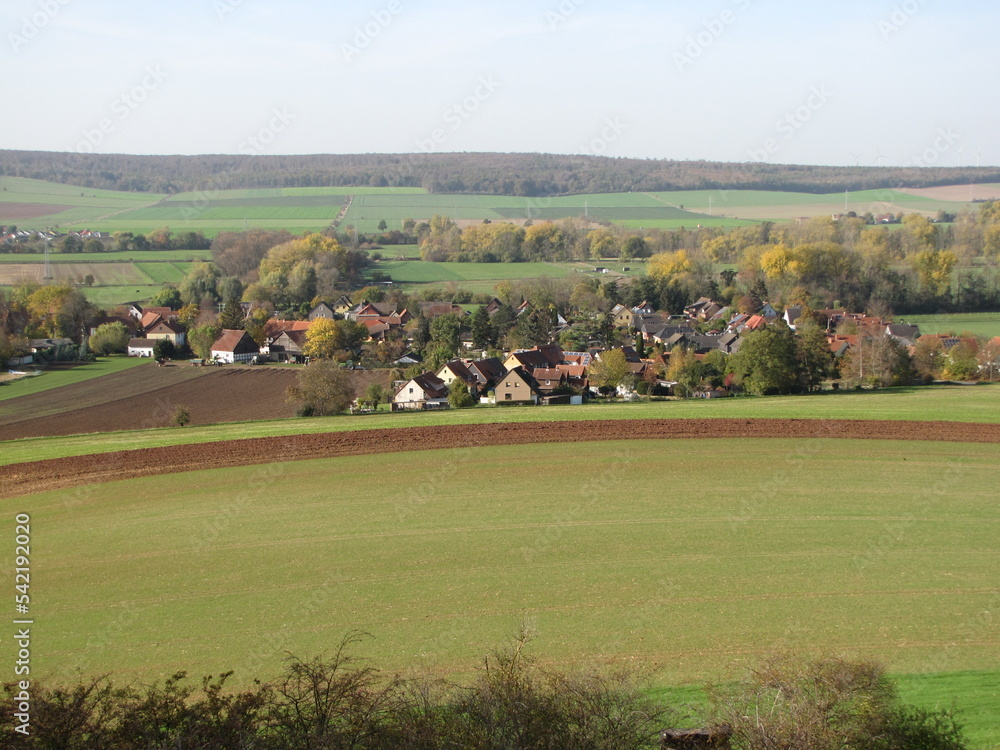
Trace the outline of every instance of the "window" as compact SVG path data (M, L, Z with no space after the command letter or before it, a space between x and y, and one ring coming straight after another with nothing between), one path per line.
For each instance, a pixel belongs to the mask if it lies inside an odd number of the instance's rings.
M512 394L510 393L506 393L505 396L505 400L509 401L512 400Z

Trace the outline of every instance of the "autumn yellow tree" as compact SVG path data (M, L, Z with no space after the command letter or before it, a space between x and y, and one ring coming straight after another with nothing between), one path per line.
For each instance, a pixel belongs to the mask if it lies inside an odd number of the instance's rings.
M323 318L320 318L312 322L307 332L303 351L305 355L315 359L333 359L337 354L345 349L345 337L339 322Z

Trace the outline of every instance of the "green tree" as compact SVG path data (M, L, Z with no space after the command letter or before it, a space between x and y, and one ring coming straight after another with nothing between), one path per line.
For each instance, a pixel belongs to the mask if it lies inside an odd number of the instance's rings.
M546 344L551 341L551 327L552 315L547 309L533 308L521 314L511 333L511 337L515 346L527 348Z
M840 363L841 376L850 382L877 387L903 384L913 377L913 362L907 349L901 344L883 331L863 331L858 334L857 344L851 347Z
M130 337L129 331L122 322L113 322L99 325L89 340L90 349L96 354L102 356L126 351Z
M219 337L222 329L218 325L212 324L205 324L191 329L188 334L187 338L189 345L193 351L199 358L207 360L211 355L211 347Z
M176 353L176 348L173 342L168 339L157 339L153 347L153 356L157 359L171 359L175 357Z
M833 356L829 346L825 332L814 323L810 325L805 325L798 330L796 338L796 345L799 385L807 392L817 390L825 379L829 377L833 371Z
M944 374L949 380L966 381L979 379L979 362L977 358L978 349L969 342L961 341L949 350L945 359Z
M387 230L388 226L387 222L383 219L379 222L378 226L378 230L383 232Z
M242 307L238 299L230 296L226 301L219 319L219 323L222 328L229 330L244 329L245 325L245 319Z
M470 392L467 384L463 381L459 379L454 381L450 387L448 399L450 406L454 408L466 408L475 405L475 400Z
M180 293L176 287L169 286L162 289L150 300L149 305L153 307L168 307L172 310L179 310L183 304Z
M430 334L432 343L449 351L452 357L459 352L460 344L460 336L462 325L462 320L457 313L448 313L433 320L430 324Z
M380 404L388 401L391 394L383 387L381 383L375 382L369 385L365 392L364 401L370 405L372 409L377 409Z
M340 414L348 408L355 397L355 386L349 370L341 368L337 362L329 359L320 359L312 362L298 373L296 385L288 389L287 393L289 400L300 403L302 415L326 416Z
M203 299L208 298L218 301L217 286L220 275L218 269L211 263L196 261L192 266L187 275L181 282L178 288L183 304L199 304Z
M731 371L735 374L747 392L754 395L788 394L794 391L798 383L797 347L794 333L786 326L774 325L746 334L738 352L730 357L729 363Z
M188 408L184 406L177 406L173 412L171 420L172 424L182 428L190 422L190 413Z
M588 371L588 376L591 383L599 388L615 389L627 379L631 373L623 349L611 349L601 353L600 357L593 362Z
M477 349L485 350L496 345L496 335L485 305L481 305L473 314L471 323L473 346Z

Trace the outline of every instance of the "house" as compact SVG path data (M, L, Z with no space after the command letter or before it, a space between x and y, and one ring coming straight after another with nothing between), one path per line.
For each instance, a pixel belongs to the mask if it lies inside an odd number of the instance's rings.
M489 303L485 306L487 315L491 318L503 305L501 301L494 297Z
M479 381L466 364L461 360L456 359L449 362L443 366L436 376L450 389L454 382L457 380L464 382L468 387L472 395L475 396L479 387Z
M146 338L133 338L128 342L127 351L128 357L154 357L154 348L157 342Z
M612 325L617 328L632 328L636 315L630 308L620 304L611 309Z
M921 336L919 326L902 323L898 324L888 324L885 330L886 334L905 346L913 346Z
M184 345L186 333L183 327L179 324L173 321L160 319L155 325L146 330L145 338L153 340L169 340L175 346L179 347Z
M518 367L509 371L497 384L494 390L496 404L538 404L541 398L531 376L522 368Z
M497 358L487 358L471 362L468 366L469 371L476 379L478 383L478 391L481 393L490 390L506 373L503 363Z
M309 321L313 321L317 319L335 320L337 316L336 311L333 306L325 302L321 301L310 311L307 317Z
M566 384L567 380L567 374L558 368L540 368L533 371L532 376L536 388L540 395L544 397L550 396L554 392Z
M29 351L33 354L44 354L63 346L72 346L76 343L70 338L57 338L53 339L29 339L28 343Z
M426 372L407 382L398 390L393 398L392 405L392 411L435 409L448 408L448 389L444 382L433 373Z
M757 313L769 321L775 320L780 317L776 309L769 303L765 302Z
M354 303L347 295L343 295L332 304L332 309L337 315L344 316L354 307Z
M801 306L790 306L785 309L785 312L783 318L787 324L792 330L796 330L796 321L798 321L802 314L804 308Z
M422 303L421 306L424 315L428 320L432 320L450 313L454 313L463 318L469 314L459 305L447 303Z
M422 356L414 352L406 352L398 359L394 361L394 364L407 366L422 363Z
M630 309L637 315L650 315L655 313L655 309L647 300L643 300L640 304Z
M281 332L270 341L269 350L271 359L275 361L300 363L305 360L304 347L306 342L307 332L300 330L291 330Z
M91 336L95 334L98 327L106 324L119 323L123 324L131 335L135 336L137 329L137 321L130 316L121 315L119 316L101 316L93 318L90 323L87 335Z
M226 329L212 345L210 355L211 359L227 363L248 362L260 353L259 347L246 331L238 329Z
M563 353L560 346L553 344L536 347L530 350L519 350L511 353L504 362L504 366L507 371L520 367L529 372L537 368L543 368L554 367L563 362Z

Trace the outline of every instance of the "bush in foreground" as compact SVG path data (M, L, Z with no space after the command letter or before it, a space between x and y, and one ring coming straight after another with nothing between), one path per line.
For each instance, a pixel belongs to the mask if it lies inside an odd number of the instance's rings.
M528 640L522 633L510 647L490 654L473 683L461 687L441 680L391 677L347 654L359 636L348 636L331 655L306 661L291 656L284 672L276 681L239 691L225 689L231 673L205 678L197 691L180 671L160 685L117 687L106 676L68 687L33 686L31 734L26 737L14 731L14 685L6 685L0 708L0 741L3 747L138 750L174 748L298 750L308 748L518 750L639 750L660 747L660 731L674 724L677 714L648 697L630 673L569 674L541 669L524 651ZM781 750L960 750L965 747L959 730L948 713L928 713L902 705L879 667L826 659L808 663L789 661L764 664L748 683L712 692L715 720L732 726L734 748Z

